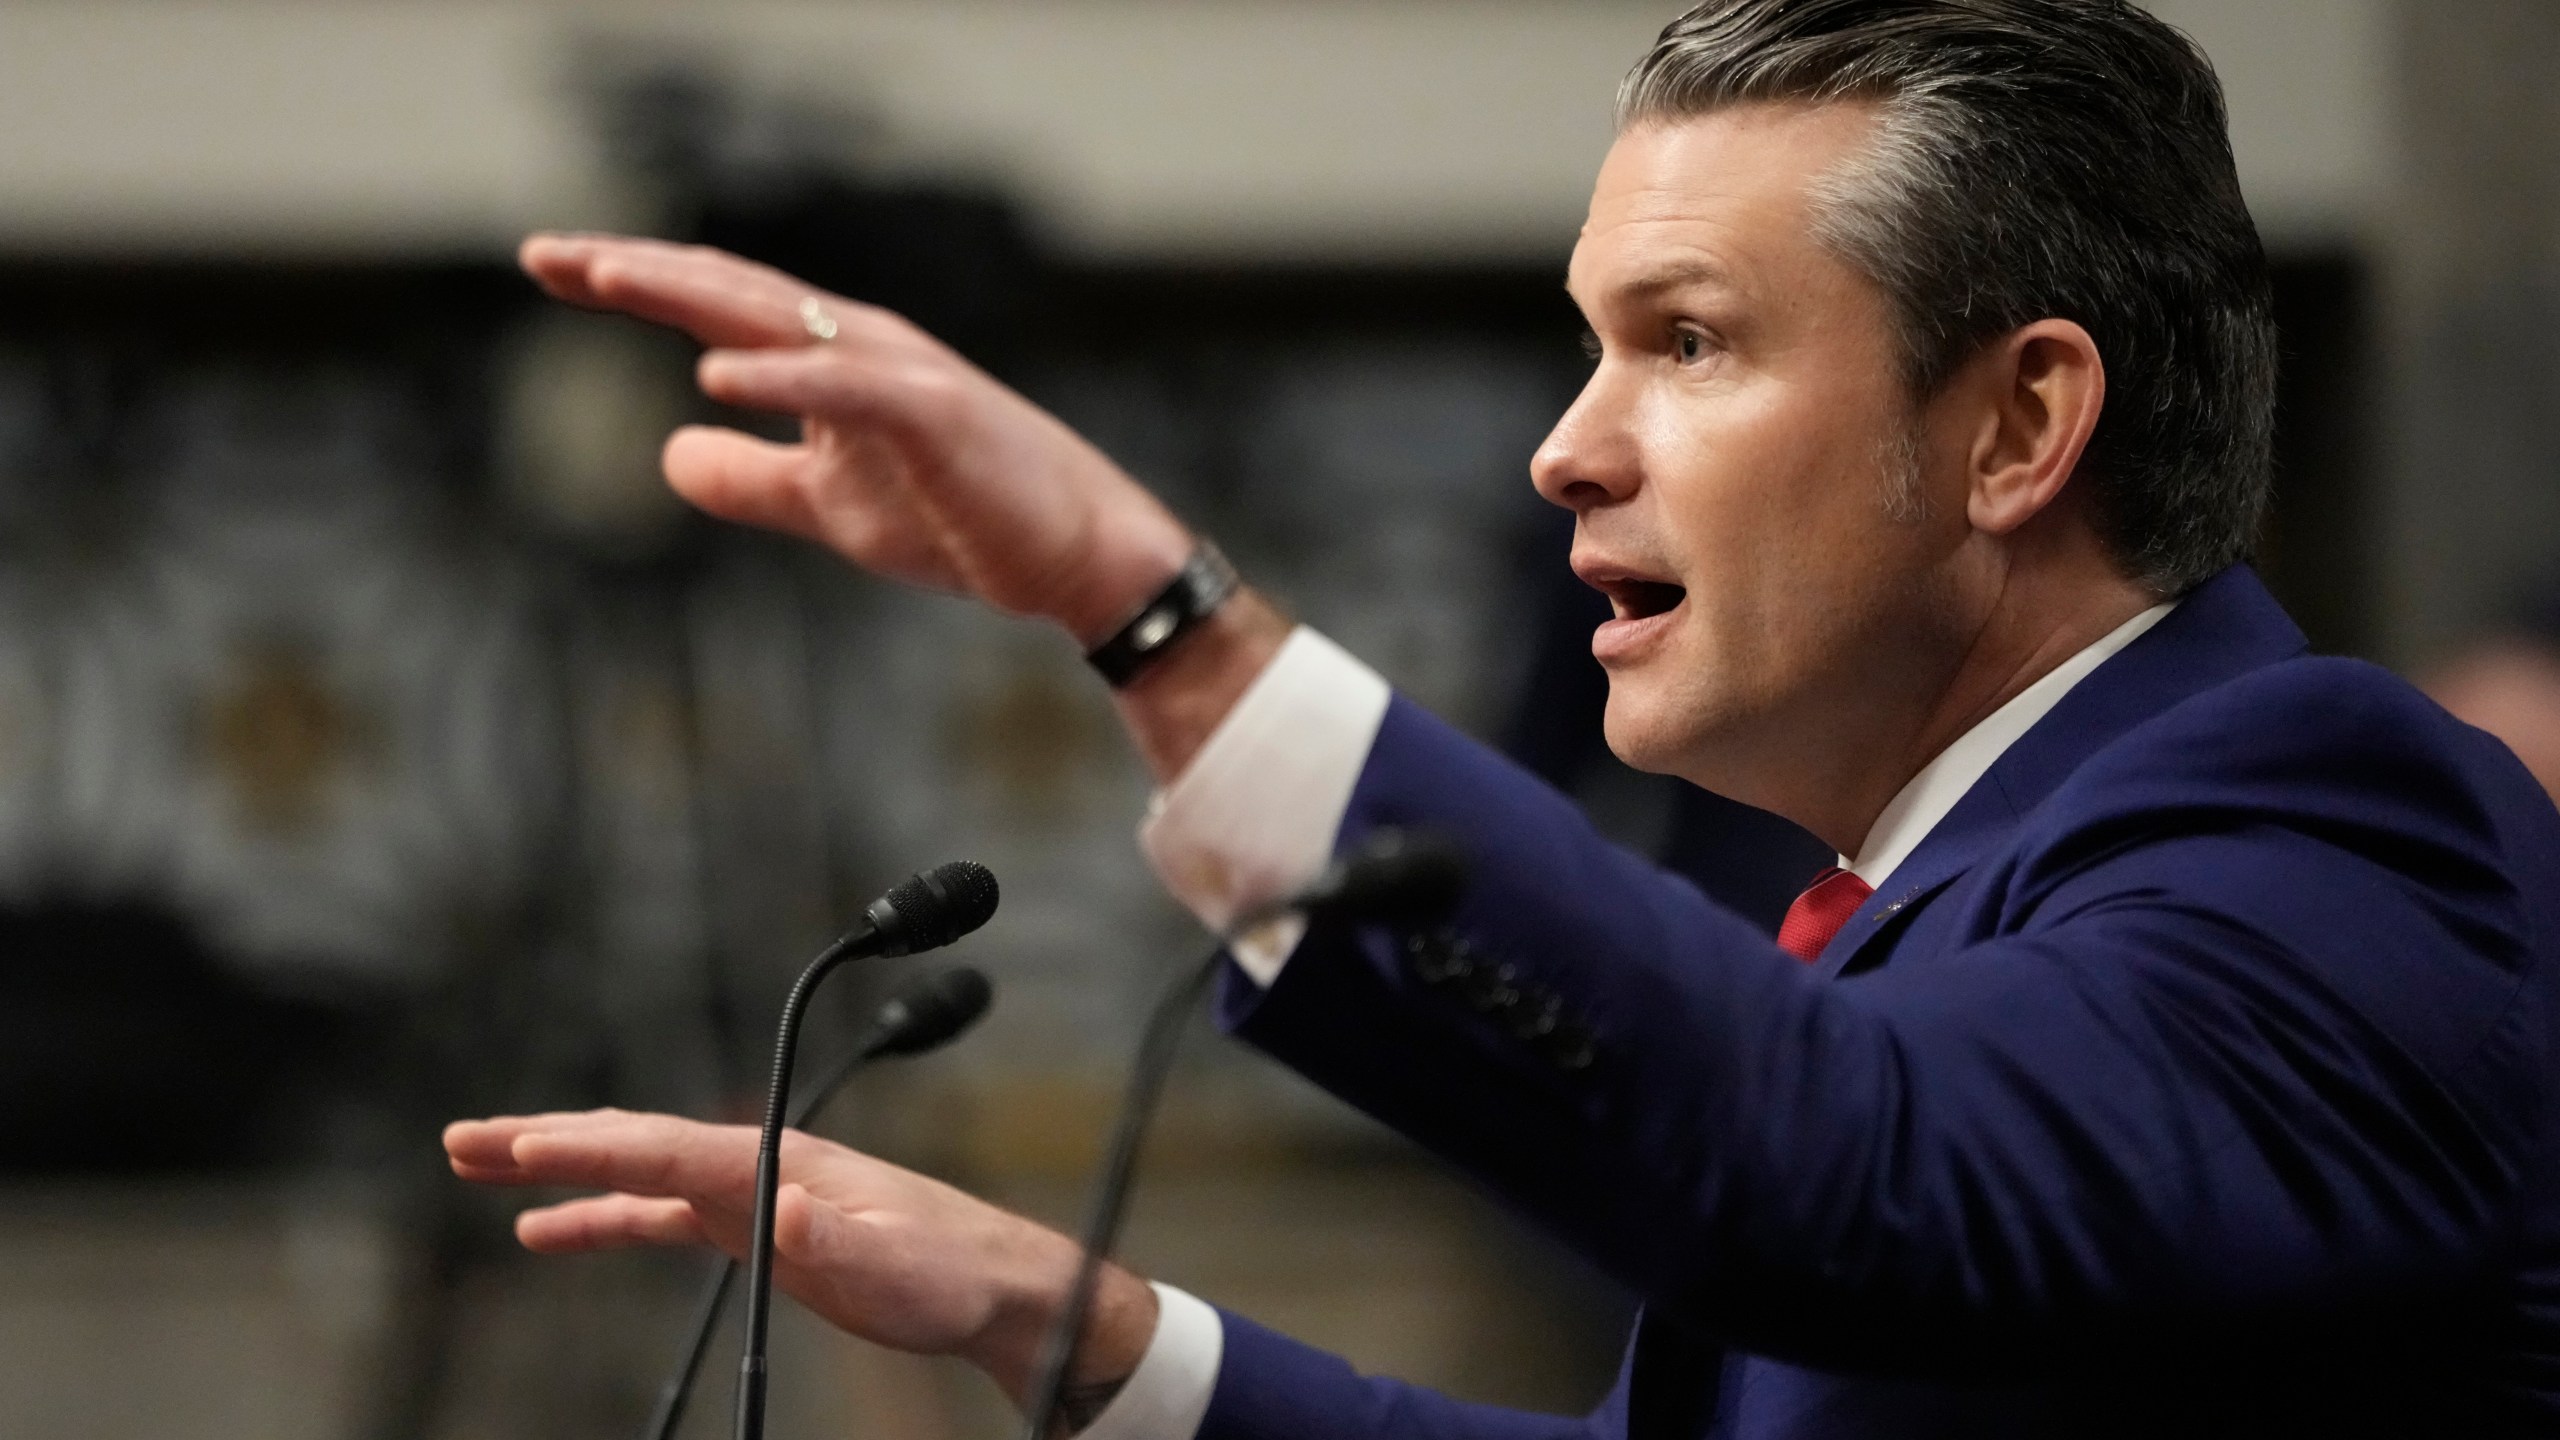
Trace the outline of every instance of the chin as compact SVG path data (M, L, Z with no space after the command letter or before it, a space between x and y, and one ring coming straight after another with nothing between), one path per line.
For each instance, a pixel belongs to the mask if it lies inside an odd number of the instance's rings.
M1682 728L1668 723L1659 706L1632 698L1622 698L1622 687L1614 679L1604 721L1604 736L1611 752L1627 766L1650 773L1670 774L1679 772L1681 756L1690 748Z
M1644 772L1676 776L1725 795L1736 781L1746 781L1754 767L1750 742L1760 712L1730 694L1704 685L1678 686L1648 684L1613 673L1604 719L1604 736L1612 753L1628 766Z

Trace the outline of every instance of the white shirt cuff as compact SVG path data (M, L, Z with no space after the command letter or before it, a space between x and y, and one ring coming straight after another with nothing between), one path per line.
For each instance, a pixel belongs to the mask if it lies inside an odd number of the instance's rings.
M1077 1440L1193 1440L1211 1402L1223 1353L1223 1325L1215 1309L1185 1292L1160 1283L1151 1284L1160 1305L1156 1328L1141 1362L1111 1402Z
M1319 633L1300 626L1174 782L1154 798L1139 844L1171 893L1212 930L1224 935L1237 916L1300 890L1322 873L1392 694L1383 678ZM1269 986L1304 932L1303 922L1291 917L1232 939L1230 949L1241 968L1259 984Z

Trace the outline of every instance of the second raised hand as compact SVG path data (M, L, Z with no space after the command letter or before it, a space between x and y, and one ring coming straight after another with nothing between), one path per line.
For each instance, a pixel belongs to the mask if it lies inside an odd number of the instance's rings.
M886 578L968 593L1003 611L1053 620L1086 645L1099 640L1182 567L1192 539L1171 513L1082 437L900 316L818 291L778 271L708 248L598 235L542 236L525 242L523 266L554 297L679 328L712 348L699 367L705 393L724 403L799 416L803 441L779 445L720 427L687 427L670 438L664 456L669 482L690 502L718 517L802 536ZM809 304L827 323L812 325Z

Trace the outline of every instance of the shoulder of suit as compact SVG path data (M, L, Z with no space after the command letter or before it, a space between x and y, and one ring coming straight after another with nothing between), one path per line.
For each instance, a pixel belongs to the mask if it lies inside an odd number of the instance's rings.
M2368 825L2482 837L2517 825L2539 831L2551 805L2529 773L2494 739L2459 722L2399 676L2368 662L2332 657L2304 657L2263 667L2189 697L2097 750L2051 798L2062 812L2132 808L2183 811L2198 821L2218 809L2283 812Z
M2481 1097L2550 1072L2547 1014L2560 948L2560 812L2502 744L2458 722L2397 676L2361 661L2304 657L2254 670L2172 706L2099 749L2029 816L2002 873L2000 892L2018 930L2128 897L2184 918L2216 917L2202 948L2221 953L2245 932L2259 955L2289 955L2290 964L2254 967L2258 980L2309 972L2442 1078L2469 1066L2464 1093Z

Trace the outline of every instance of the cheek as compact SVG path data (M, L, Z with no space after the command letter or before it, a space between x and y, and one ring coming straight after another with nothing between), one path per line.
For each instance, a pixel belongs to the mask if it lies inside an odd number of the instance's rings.
M1892 540L1892 491L1908 426L1897 395L1877 395L1868 387L1844 384L1819 388L1770 385L1751 399L1700 417L1692 443L1716 457L1724 508L1736 519L1759 526L1758 540L1818 560L1869 557L1878 543Z
M1773 384L1708 405L1667 407L1653 438L1663 449L1654 470L1663 536L1687 572L1692 615L1683 640L1685 665L1629 693L1624 709L1612 704L1612 741L1672 722L1671 709L1707 716L1758 711L1802 687L1846 650L1907 589L1911 571L1925 563L1925 537L1890 511L1888 462L1901 413L1851 385L1816 391Z
M1693 596L1704 587L1710 601L1743 601L1748 594L1799 572L1830 549L1840 522L1838 502L1843 492L1873 488L1849 465L1855 447L1803 397L1772 386L1720 397L1672 397L1660 406L1644 436L1664 540L1689 569Z

